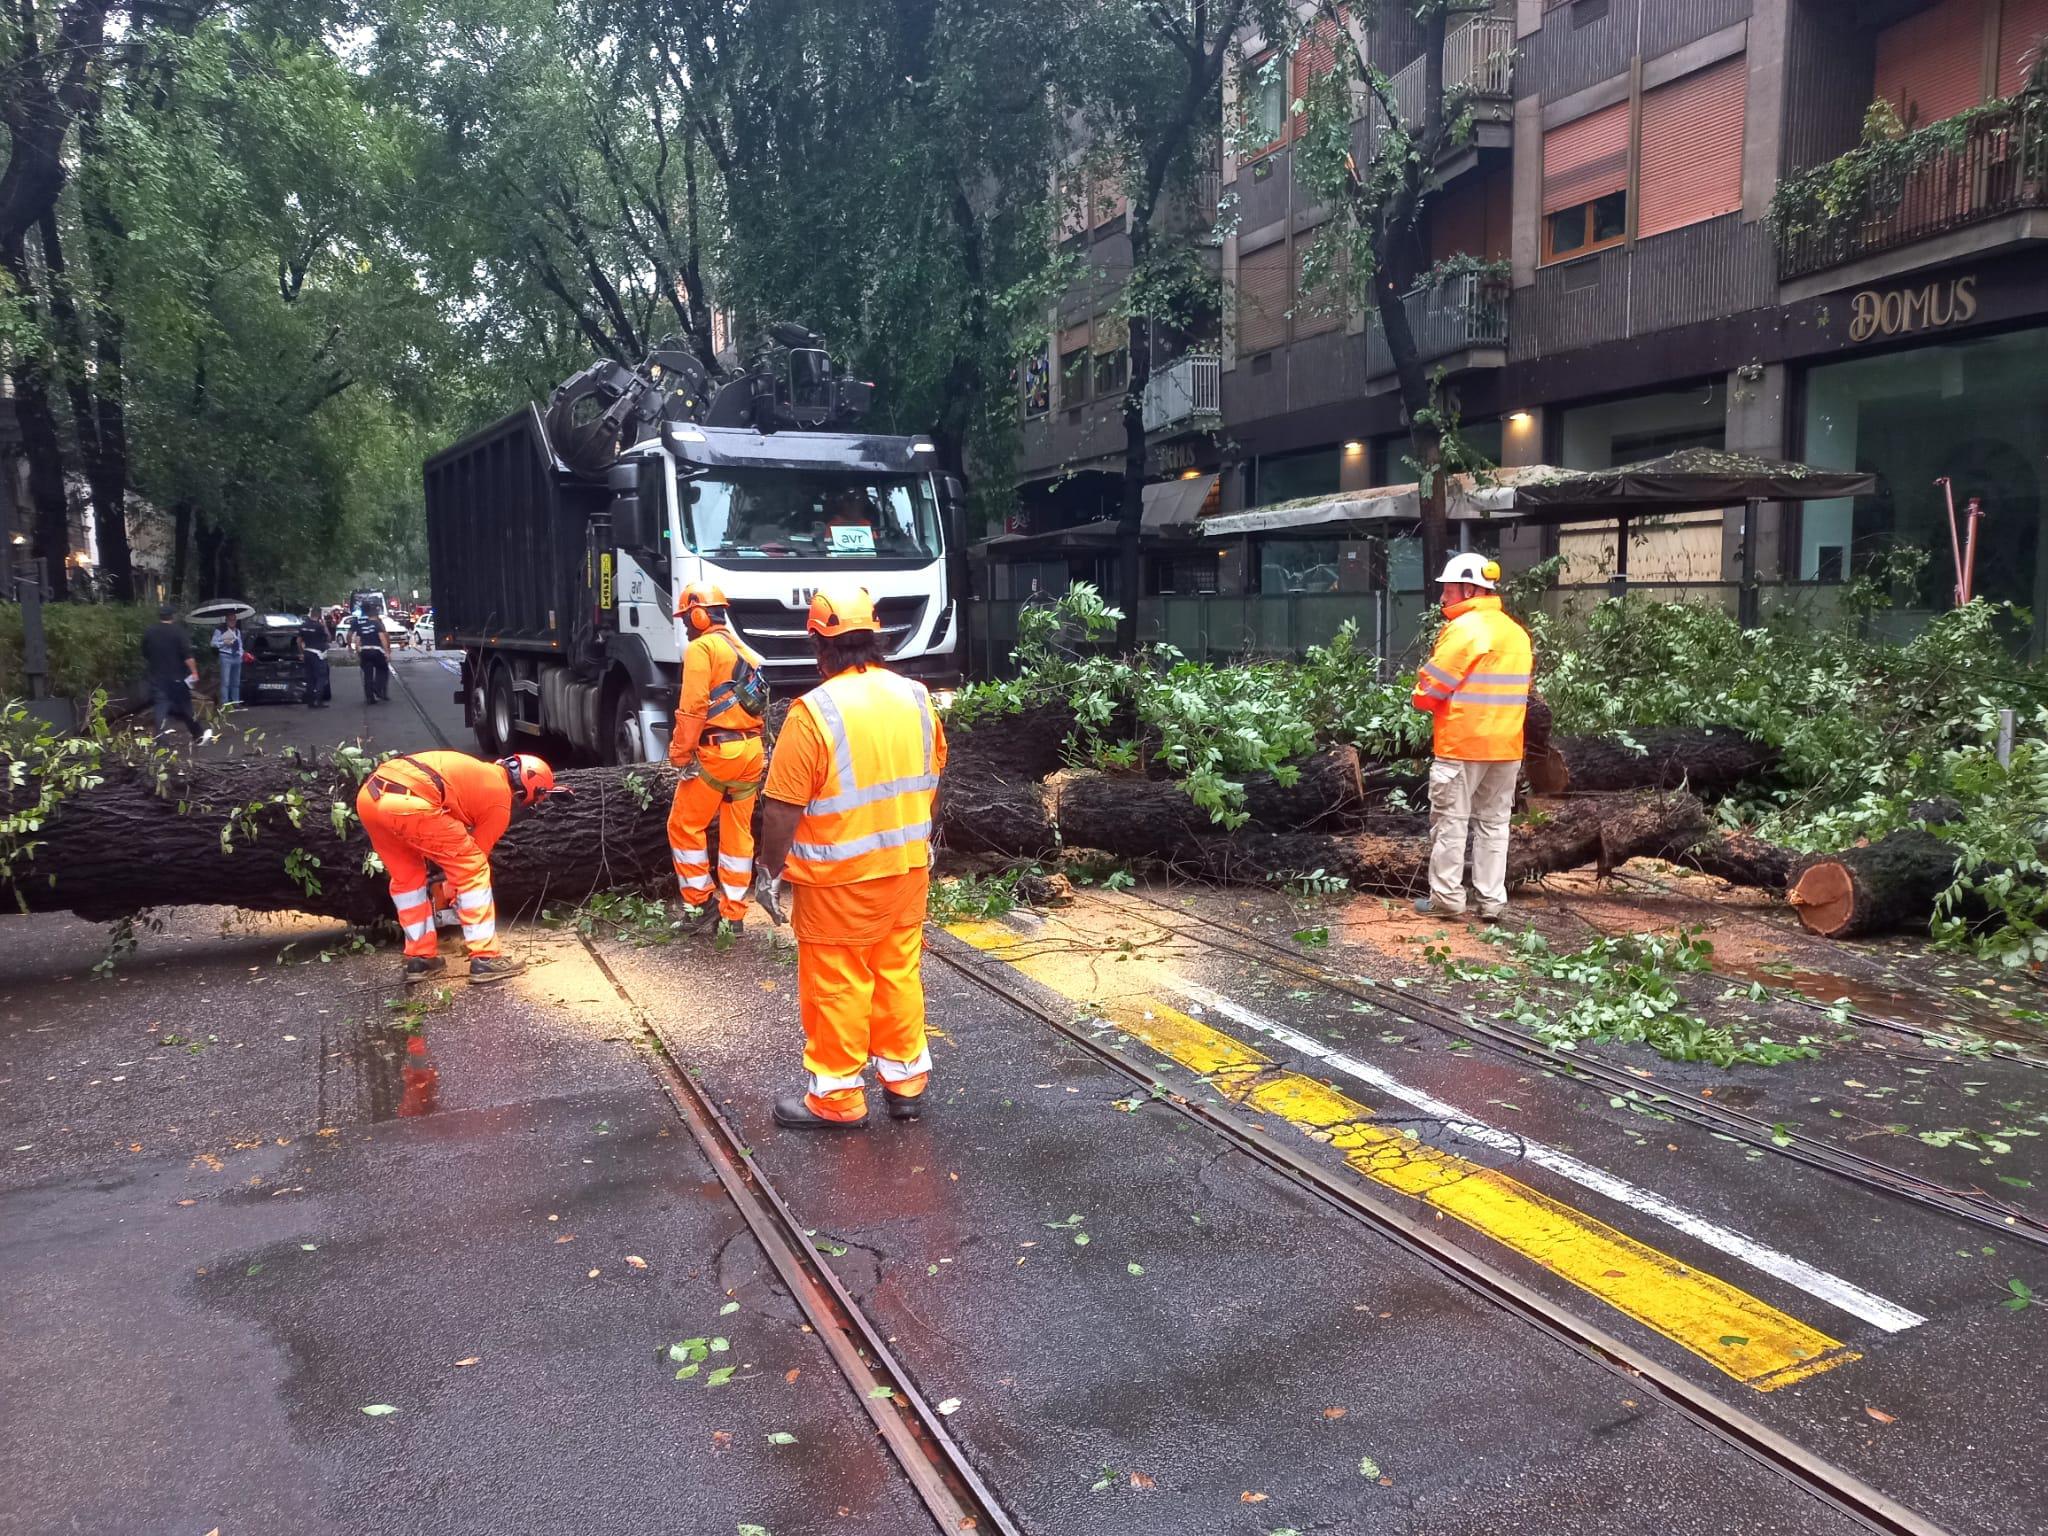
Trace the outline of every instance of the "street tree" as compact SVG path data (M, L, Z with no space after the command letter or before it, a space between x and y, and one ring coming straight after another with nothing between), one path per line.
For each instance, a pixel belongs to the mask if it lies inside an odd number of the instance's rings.
M1437 172L1449 153L1472 137L1471 82L1445 80L1445 37L1454 26L1489 9L1477 0L1418 0L1399 15L1404 32L1420 39L1425 72L1418 103L1404 108L1371 54L1382 16L1372 5L1316 0L1310 31L1334 67L1306 73L1304 93L1290 104L1304 122L1294 150L1293 174L1335 214L1311 256L1304 286L1326 283L1368 306L1388 347L1409 432L1410 452L1422 497L1421 540L1425 571L1440 570L1449 549L1446 495L1447 476L1469 465L1441 384L1422 362L1403 297L1425 265L1428 208L1438 192Z

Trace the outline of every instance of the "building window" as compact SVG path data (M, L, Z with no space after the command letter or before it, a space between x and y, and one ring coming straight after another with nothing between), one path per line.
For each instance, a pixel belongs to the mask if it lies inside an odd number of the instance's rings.
M1334 73L1340 30L1338 23L1327 16L1319 16L1308 35L1295 51L1291 64L1290 93L1295 102L1305 101L1318 81ZM1298 138L1307 130L1306 114L1296 114L1291 119L1289 131L1292 137Z
M1090 331L1087 323L1068 328L1059 335L1059 396L1062 409L1078 405L1087 400L1091 373Z
M1259 591L1266 595L1331 592L1338 590L1339 548L1336 539L1263 539L1259 547Z
M1543 258L1548 261L1577 256L1624 241L1627 234L1630 110L1628 102L1620 102L1551 130L1543 136L1542 157Z
M1253 159L1270 152L1284 142L1286 134L1287 84L1286 67L1276 53L1270 51L1247 63L1240 77L1240 97L1248 138L1258 146L1248 152L1244 158Z
M1693 387L1570 409L1562 413L1561 467L1572 469L1604 469L1638 462L1687 448L1722 449L1725 443L1726 393L1720 380L1707 380Z
M1247 505L1262 506L1312 497L1334 495L1341 484L1341 447L1333 446L1296 453L1262 456L1255 461L1253 493Z
M1348 267L1341 252L1328 247L1319 251L1317 237L1312 234L1299 239L1295 244L1293 332L1297 340L1342 328L1349 316L1344 277ZM1311 266L1321 269L1312 274Z
M1293 266L1289 248L1285 240L1239 256L1237 278L1237 351L1242 357L1282 345L1288 338L1288 312L1291 306Z
M1129 375L1128 322L1120 318L1105 315L1094 318L1092 337L1093 359L1093 390L1097 399L1105 399L1124 393Z
M1804 503L1799 520L1797 579L1812 581L1840 580L1889 548L1917 549L1928 556L1916 590L1884 620L1906 635L1950 603L1955 574L1940 476L1950 477L1959 521L1974 495L1988 513L1979 525L1973 589L1993 602L2008 601L2035 611L2038 646L2044 597L2048 597L2048 491L2042 467L2048 456L2048 418L2041 410L2040 359L2048 329L2033 329L1974 340L1927 346L1811 368L1806 375L1801 459L1820 466L1873 472L1878 488L1866 498Z
M1219 552L1206 551L1155 558L1150 562L1150 592L1155 595L1181 595L1214 594L1220 590Z
M1738 55L1647 92L1643 97L1638 182L1637 238L1644 238L1741 209L1742 203L1742 167L1747 75L1746 55Z
M1045 415L1050 407L1050 379L1049 344L1042 343L1024 362L1019 371L1019 379L1023 413L1028 417Z

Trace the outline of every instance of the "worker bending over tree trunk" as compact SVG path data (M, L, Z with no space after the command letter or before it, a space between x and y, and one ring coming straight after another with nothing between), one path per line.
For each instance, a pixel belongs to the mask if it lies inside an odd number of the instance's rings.
M879 623L866 590L817 591L806 622L825 682L796 702L781 730L766 781L760 884L772 909L778 908L782 881L792 887L807 1092L776 1099L773 1118L786 1127L838 1128L863 1125L868 1117L862 1077L871 1057L892 1118L918 1119L931 1068L921 976L922 930L927 905L933 802L947 752L943 731L925 686L885 669Z
M669 759L680 771L668 824L669 841L687 924L698 927L711 909L713 880L706 834L714 819L718 822L717 895L720 942L742 931L753 868L754 837L752 819L764 765L762 730L768 692L760 658L730 631L726 597L719 587L697 582L685 588L676 612L693 636L686 649Z
M1431 657L1420 669L1411 702L1434 717L1434 748L1429 782L1432 834L1428 897L1414 903L1419 913L1462 919L1467 913L1465 881L1468 839L1478 916L1496 921L1505 909L1509 824L1524 745L1524 730L1532 679L1532 645L1527 631L1504 612L1496 590L1501 568L1481 555L1468 553L1451 557L1442 574L1444 624Z
M355 806L373 847L384 864L404 940L403 977L408 986L444 972L447 964L439 954L435 915L436 900L429 885L428 862L440 869L468 952L471 982L495 982L520 973L524 963L504 956L498 939L489 854L508 826L515 803L533 807L555 790L554 772L542 759L524 754L491 762L449 750L388 757L374 768L359 791Z

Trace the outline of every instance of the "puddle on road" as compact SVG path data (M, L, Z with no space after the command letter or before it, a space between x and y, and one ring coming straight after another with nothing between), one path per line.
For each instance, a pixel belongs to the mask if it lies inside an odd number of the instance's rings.
M1845 999L1854 1010L1915 1028L1946 1032L1962 1029L1990 1038L2023 1045L2048 1045L2048 1031L1945 993L1896 989L1825 972L1784 964L1739 961L1717 951L1712 964L1713 973L1738 981L1758 983L1774 990L1795 992L1816 1003L1826 1005Z

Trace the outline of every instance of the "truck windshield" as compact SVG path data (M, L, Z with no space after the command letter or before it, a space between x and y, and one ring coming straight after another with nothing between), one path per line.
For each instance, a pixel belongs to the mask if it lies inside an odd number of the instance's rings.
M681 490L686 534L693 553L716 558L932 559L942 553L935 502L929 477L778 469L774 470L726 470L689 480Z

